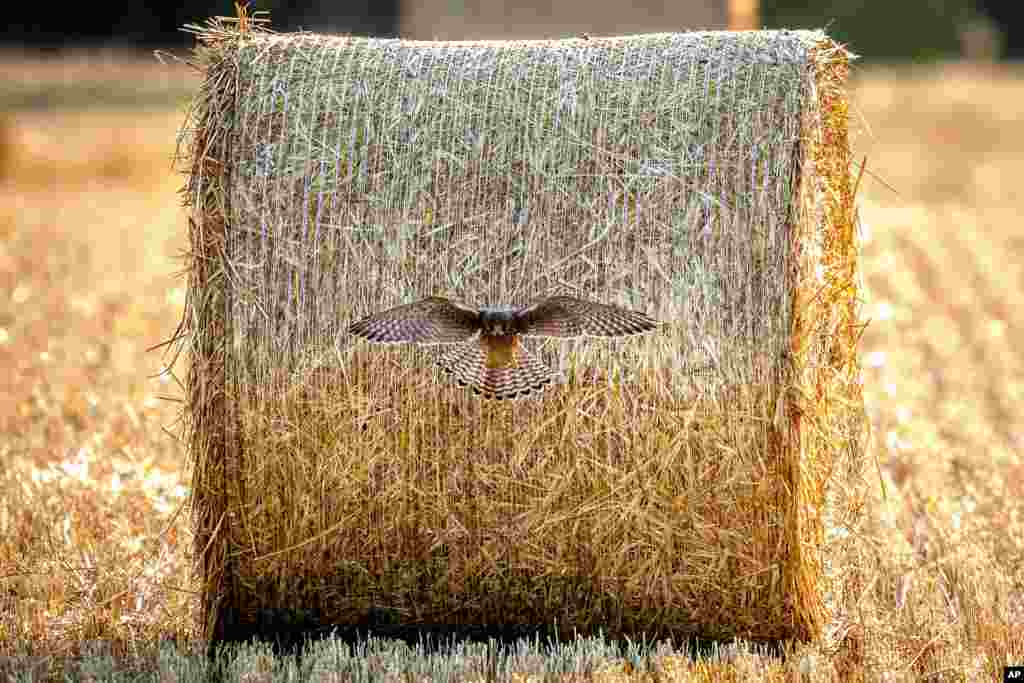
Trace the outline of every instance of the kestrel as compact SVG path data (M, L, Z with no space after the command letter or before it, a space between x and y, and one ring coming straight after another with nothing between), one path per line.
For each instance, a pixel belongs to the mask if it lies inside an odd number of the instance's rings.
M541 361L522 346L521 337L549 337L560 338L628 336L651 332L661 323L643 313L566 296L552 296L523 307L506 306L474 308L442 297L433 297L373 314L351 325L349 333L376 343L411 343L423 345L451 345L437 360L440 367L452 375L460 386L469 387L477 394L490 399L512 399L538 392L558 376Z

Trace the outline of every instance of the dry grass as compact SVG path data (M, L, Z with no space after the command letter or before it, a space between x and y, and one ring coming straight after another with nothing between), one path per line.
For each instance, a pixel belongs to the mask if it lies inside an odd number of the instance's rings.
M683 680L783 680L803 669L814 679L922 680L995 680L1005 664L1024 663L1024 418L1019 408L1024 386L1024 315L1015 300L1024 287L1019 216L1024 206L1018 187L1024 172L1024 142L1017 131L1024 114L1024 75L947 70L864 74L854 96L874 134L859 145L900 197L866 178L862 192L871 323L865 338L865 388L889 499L875 502L865 542L877 550L877 561L860 568L866 578L857 623L840 635L838 649L811 643L785 663L744 655L726 663L663 662L666 675ZM183 304L183 281L173 278L186 232L169 163L180 113L69 113L57 115L12 115L4 123L6 173L0 185L0 365L0 420L0 653L75 654L91 639L105 638L125 653L148 648L157 638L190 636L196 607L187 582L189 540L183 517L173 518L186 482L183 452L160 428L172 423L178 408L155 397L176 387L146 378L159 369L161 356L144 350L172 332Z
M865 338L866 396L875 432L875 448L888 484L889 502L876 505L871 541L880 554L863 599L864 618L850 643L860 641L877 670L904 670L918 676L935 672L992 680L1003 665L1024 662L1024 413L1019 409L1024 390L1024 311L1013 303L1024 288L1019 217L1024 204L1018 181L1024 171L1024 141L1012 133L1024 112L1024 74L952 67L891 74L867 73L855 93L874 134L860 145L899 196L870 181L863 197L871 325Z
M17 646L52 655L74 654L83 640L110 637L128 646L172 634L187 635L191 595L187 583L185 516L173 517L188 491L181 448L161 430L176 416L178 405L159 400L159 394L180 394L168 379L149 380L160 369L160 355L145 351L172 330L183 303L184 283L173 275L182 245L182 214L176 194L181 181L171 173L170 160L180 113L149 114L78 111L66 114L13 115L4 121L7 175L0 183L0 310L0 412L0 458L0 574L2 578L0 652Z

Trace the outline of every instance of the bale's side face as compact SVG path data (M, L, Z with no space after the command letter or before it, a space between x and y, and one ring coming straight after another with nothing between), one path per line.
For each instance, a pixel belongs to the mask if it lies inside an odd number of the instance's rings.
M419 622L561 622L566 629L651 630L761 637L803 637L820 630L824 575L820 558L824 496L849 449L859 393L836 381L857 365L846 331L856 256L844 219L816 174L846 174L826 125L814 50L829 44L820 33L672 34L570 42L446 45L310 36L252 36L213 44L203 131L196 143L194 250L206 271L191 299L190 320L210 320L192 392L198 482L195 493L207 582L204 603L259 607L291 602L314 606L331 622L352 623L373 608L390 607ZM351 321L432 295L509 304L481 310L481 333L511 354L516 312L529 301L561 292L637 310L668 323L658 334L629 339L527 340L530 351L565 378L534 401L491 404L441 380L432 349L364 345L347 334Z

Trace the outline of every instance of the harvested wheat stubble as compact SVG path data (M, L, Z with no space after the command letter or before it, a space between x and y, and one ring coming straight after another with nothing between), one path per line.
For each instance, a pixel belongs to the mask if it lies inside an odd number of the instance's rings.
M815 639L843 619L843 604L859 580L851 561L864 489L865 437L857 346L859 277L844 90L849 55L820 32L687 33L566 41L441 43L268 33L242 21L215 20L199 31L195 61L206 77L186 128L189 147L192 266L181 340L190 352L187 421L192 461L197 566L203 582L203 628L214 640L269 609L309 610L325 623L350 624L383 607L407 624L551 624L567 631ZM537 353L566 380L533 400L486 403L445 380L430 348L370 346L347 336L348 324L372 312L438 294L477 304L519 304L558 291L644 311L669 324L656 335L621 340L545 341Z

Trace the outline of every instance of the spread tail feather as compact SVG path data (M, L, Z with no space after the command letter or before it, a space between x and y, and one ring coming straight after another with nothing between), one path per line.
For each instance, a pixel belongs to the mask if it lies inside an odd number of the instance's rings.
M474 341L456 345L446 350L438 360L440 367L452 376L459 385L468 388L485 399L504 400L515 399L539 393L558 377L543 362L520 345L515 347L512 363L501 367L488 367L486 352L479 342Z

